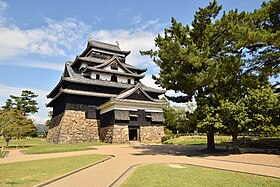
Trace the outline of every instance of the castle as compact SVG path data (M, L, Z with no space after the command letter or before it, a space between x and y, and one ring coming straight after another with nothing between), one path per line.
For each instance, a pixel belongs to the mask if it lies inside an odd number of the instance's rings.
M126 58L131 52L121 50L119 46L101 42L90 39L85 50L72 62L66 62L63 74L59 82L47 97L53 99L46 105L53 108L53 112L52 125L48 132L47 141L57 143L66 143L96 141L102 141L112 143L123 143L131 141L155 141L160 139L164 134L163 119L163 108L167 106L167 102L159 99L159 95L164 94L164 90L155 89L144 85L140 81L144 76L147 69L139 68L126 63Z

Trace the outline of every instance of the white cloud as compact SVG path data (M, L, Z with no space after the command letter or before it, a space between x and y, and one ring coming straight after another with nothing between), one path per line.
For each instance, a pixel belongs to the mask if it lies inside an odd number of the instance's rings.
M149 74L146 74L145 77L140 80L144 85L154 88L158 89L162 89L163 88L159 87L159 85L155 84L155 80L151 77L153 76Z
M20 60L14 59L13 63L5 62L1 62L0 65L17 66L29 67L43 69L54 70L62 72L64 69L64 64L55 63L51 62L36 60Z
M124 30L120 29L121 30L102 30L93 32L94 39L97 40L110 43L115 43L117 40L122 50L131 50L131 54L127 57L127 63L138 66L145 63L149 62L153 64L151 59L150 58L145 56L141 56L139 52L141 50L149 50L153 48L155 48L154 45L154 39L156 35L156 34L150 31L139 29Z
M35 53L43 55L50 55L54 56L58 55L69 56L68 51L72 51L78 48L83 48L82 44L84 40L85 35L89 32L89 26L80 21L71 18L67 18L61 21L55 21L50 19L46 19L47 26L39 28L23 30L15 26L1 26L0 29L0 59L6 59L12 57L29 54L30 53Z
M39 95L38 96L36 100L38 103L39 108L39 112L33 115L31 115L31 118L35 120L36 123L44 123L48 118L48 111L51 109L49 109L44 105L50 101L46 98L46 96L48 93L48 91L38 89L30 88L15 87L11 86L4 85L0 85L0 106L2 106L4 105L6 100L8 99L10 95L21 95L22 90L32 90L35 94Z

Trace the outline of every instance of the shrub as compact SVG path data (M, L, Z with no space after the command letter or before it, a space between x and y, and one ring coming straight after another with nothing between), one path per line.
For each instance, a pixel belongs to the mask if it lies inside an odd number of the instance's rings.
M173 135L173 133L170 129L166 128L165 127L164 132L166 135Z
M171 139L172 136L168 135L167 136L163 136L161 139L162 144L163 143L168 140Z

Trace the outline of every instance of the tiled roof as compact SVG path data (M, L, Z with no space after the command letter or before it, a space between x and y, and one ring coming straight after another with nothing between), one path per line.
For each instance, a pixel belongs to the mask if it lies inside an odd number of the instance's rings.
M118 96L115 94L102 93L98 92L86 91L77 90L67 89L60 89L58 94L46 105L49 106L53 103L54 99L55 100L63 93L73 95L92 96L95 97L105 97L109 98L116 97Z
M122 53L126 55L130 54L130 51L122 51L119 47L118 45L115 45L101 42L93 40L89 40L88 44L93 47L106 50L117 52Z
M97 63L101 64L106 62L109 61L105 59L101 59L92 57L78 57L77 56L78 60L89 62ZM141 71L143 72L147 71L147 68L139 68L132 65L126 63L122 63L123 66L131 70Z
M52 98L56 95L52 95L56 92L58 92L57 89L59 89L63 81L71 82L76 83L92 85L103 86L117 88L129 89L135 86L133 85L135 84L130 84L118 82L114 82L103 80L98 80L94 79L86 78L81 74L80 73L76 73L71 66L71 62L67 62L65 67L69 75L69 77L66 77L62 76L60 81L53 90L52 90L48 96L48 98ZM166 91L145 86L145 85L140 82L138 83L141 84L142 89L146 92L151 92L160 94L164 94Z

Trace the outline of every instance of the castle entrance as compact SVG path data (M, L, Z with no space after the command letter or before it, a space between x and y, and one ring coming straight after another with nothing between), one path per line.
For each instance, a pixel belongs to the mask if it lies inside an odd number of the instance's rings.
M129 131L129 141L139 141L140 137L139 139L139 126L137 127L138 126L134 127L136 126L130 126L128 127Z

